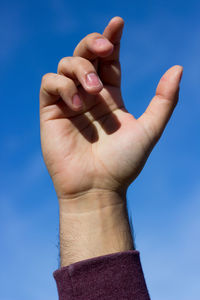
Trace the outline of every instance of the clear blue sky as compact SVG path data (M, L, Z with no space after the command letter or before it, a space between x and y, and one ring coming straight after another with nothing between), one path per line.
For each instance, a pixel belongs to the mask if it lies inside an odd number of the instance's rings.
M0 300L57 300L57 292L52 273L58 266L58 206L55 192L41 156L39 129L39 89L42 75L48 72L56 72L58 61L65 56L71 56L75 46L85 35L94 31L101 32L111 17L118 15L124 18L125 24L121 53L122 71L122 91L127 108L137 117L143 112L153 95L158 81L165 70L175 64L183 65L184 73L181 85L180 100L162 138L152 153L143 171L128 190L128 208L135 232L137 249L141 252L142 263L149 291L153 300L197 300L200 296L200 179L200 117L200 83L200 23L199 18L200 2L192 0L188 1L171 0L165 1L68 1L60 0L38 1L9 1L0 1L0 84L1 106L0 131L1 137L0 172L0 212L1 260L0 277L1 283Z

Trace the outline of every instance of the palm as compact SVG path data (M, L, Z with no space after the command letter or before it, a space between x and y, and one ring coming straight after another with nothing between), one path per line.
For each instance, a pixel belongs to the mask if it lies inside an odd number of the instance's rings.
M74 113L71 116L69 110L62 101L48 108L48 121L44 122L43 129L42 142L47 164L49 171L53 178L55 186L59 186L60 193L65 194L71 194L78 191L83 192L90 188L101 189L118 189L136 177L143 165L147 157L148 148L150 145L145 132L137 120L125 110L121 97L120 88L105 85L99 96L92 96L85 93L83 89L81 91L85 103L92 103L83 114ZM43 142L44 138L47 141Z

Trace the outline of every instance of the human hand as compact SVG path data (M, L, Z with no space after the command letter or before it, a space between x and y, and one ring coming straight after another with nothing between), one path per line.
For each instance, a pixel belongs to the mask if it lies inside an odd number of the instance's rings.
M121 76L119 59L120 43L124 23L121 18L115 16L104 30L103 35L96 33L86 36L77 46L72 57L63 58L59 63L57 74L51 73L47 74L43 77L40 91L40 108L41 142L44 159L54 184L58 197L60 209L60 231L61 265L63 266L80 260L115 252L124 251L134 248L126 208L126 192L129 185L138 175L142 169L151 151L160 137L178 101L179 83L181 79L182 71L182 66L174 66L165 73L158 84L155 96L142 116L137 119L126 110L121 94ZM86 79L86 74L90 74L88 82ZM85 250L80 252L80 248Z
M175 66L168 70L161 79L158 85L155 96L142 116L137 119L126 110L121 94L120 83L121 76L119 59L120 41L124 23L121 18L115 17L110 22L102 35L95 33L86 36L77 46L72 57L63 58L58 65L58 74L48 73L43 78L40 93L41 140L44 159L53 181L59 199L70 199L92 191L113 191L119 193L124 193L129 185L138 175L142 169L151 151L161 135L176 105L178 98L179 84L182 73L182 66ZM86 74L92 74L87 82L86 81ZM72 101L74 94L75 102L73 106ZM102 81L98 81L97 73ZM77 96L80 95L81 103Z

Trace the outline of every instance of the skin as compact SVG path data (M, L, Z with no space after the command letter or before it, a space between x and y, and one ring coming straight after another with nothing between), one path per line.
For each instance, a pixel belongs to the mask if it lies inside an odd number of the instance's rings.
M115 17L109 23L102 34L94 33L88 35L82 39L75 49L72 57L65 57L58 64L57 74L49 73L43 76L40 91L40 111L41 141L43 156L47 167L54 184L59 201L60 213L61 265L63 266L79 260L113 252L122 251L134 248L125 207L126 203L126 194L128 187L140 173L148 157L161 135L178 101L179 85L181 79L183 68L177 65L169 69L162 77L157 87L155 95L144 113L137 119L127 111L121 95L121 77L119 57L120 44L124 23L123 18ZM90 249L83 255L77 255L78 250L83 243L83 234L86 248ZM100 240L103 248L99 251L95 251ZM92 74L88 81L86 79L88 74ZM113 246L108 246L110 239ZM116 235L121 238L115 239Z

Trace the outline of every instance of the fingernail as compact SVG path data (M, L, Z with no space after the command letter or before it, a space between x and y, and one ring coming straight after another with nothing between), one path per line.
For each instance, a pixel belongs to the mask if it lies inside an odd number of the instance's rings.
M98 76L94 73L89 73L88 75L87 73L86 79L86 83L88 87L98 87L103 86L103 85L101 81Z
M96 38L98 39L94 39L96 40L94 41L96 46L101 47L109 46L112 45L107 39L103 38Z
M75 109L76 108L81 108L82 106L82 102L79 95L77 94L75 94L72 99L72 103Z

